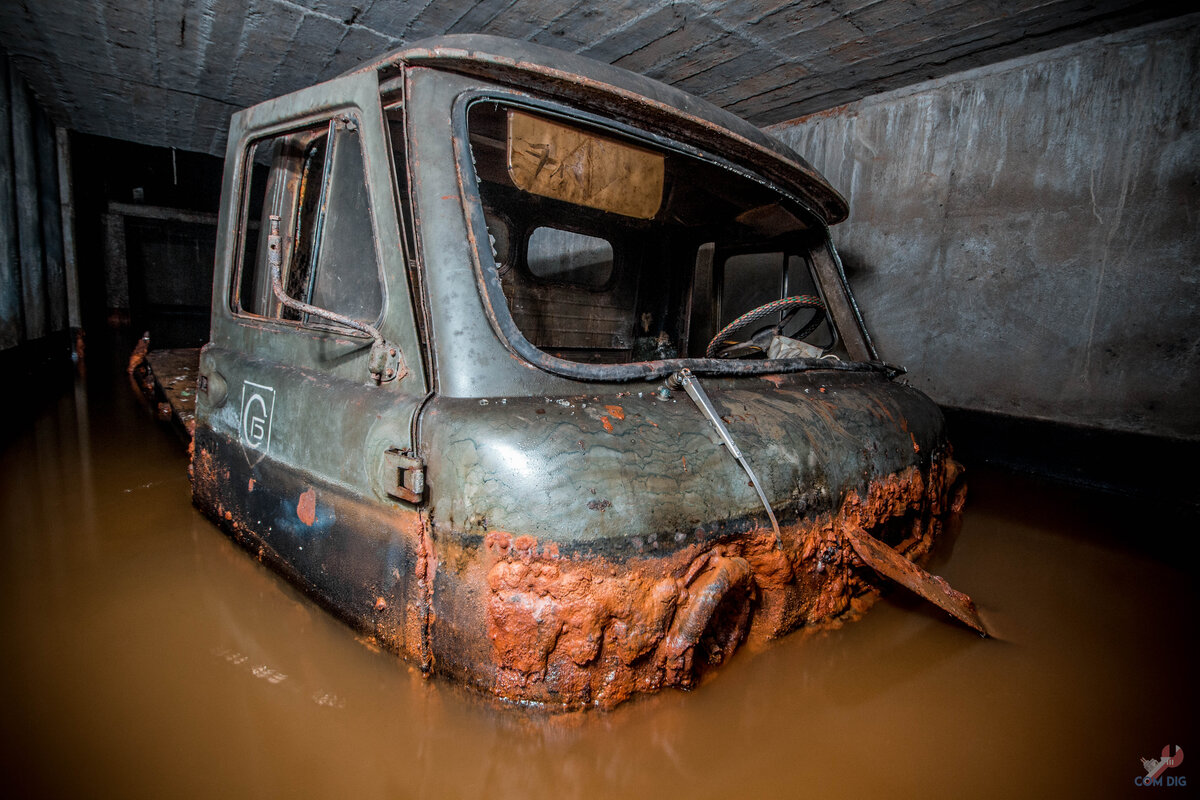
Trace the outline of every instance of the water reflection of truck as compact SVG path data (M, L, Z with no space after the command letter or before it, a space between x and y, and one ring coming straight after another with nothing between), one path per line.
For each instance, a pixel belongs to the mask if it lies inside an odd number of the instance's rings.
M903 582L979 628L969 600L913 564L927 554L955 495L956 474L938 408L877 358L827 232L848 213L846 203L802 158L753 126L679 91L613 67L528 44L471 35L421 43L327 82L243 111L232 119L223 189L210 341L200 359L192 470L195 503L253 553L385 646L421 665L509 699L575 706L614 704L634 693L690 684L742 644L852 617L876 597L882 574Z

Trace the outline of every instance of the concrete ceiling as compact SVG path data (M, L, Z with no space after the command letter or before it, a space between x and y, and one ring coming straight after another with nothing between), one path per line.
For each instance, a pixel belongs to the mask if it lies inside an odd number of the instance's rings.
M235 110L339 74L359 62L424 37L445 33L481 32L516 37L591 56L673 84L762 125L779 122L893 88L1183 13L1185 3L1116 0L831 0L714 2L702 0L607 0L572 2L533 0L0 0L0 43L56 123L79 131L150 144L222 155L229 115Z

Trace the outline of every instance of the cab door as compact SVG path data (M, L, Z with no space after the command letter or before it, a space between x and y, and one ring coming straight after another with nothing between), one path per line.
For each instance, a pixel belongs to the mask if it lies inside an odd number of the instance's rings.
M419 528L420 458L412 450L412 418L427 389L410 298L389 134L381 111L377 78L373 72L347 76L255 107L234 116L227 153L211 337L202 357L193 474L196 503L239 538L340 611L359 617L365 605L391 601L390 626L402 625ZM377 363L382 342L386 364Z

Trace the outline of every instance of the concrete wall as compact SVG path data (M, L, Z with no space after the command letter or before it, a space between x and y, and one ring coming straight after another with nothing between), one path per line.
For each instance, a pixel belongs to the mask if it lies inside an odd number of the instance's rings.
M1200 15L1192 15L882 94L770 129L813 162L851 200L851 217L833 232L867 323L883 358L909 367L910 381L944 405L1175 438L1200 439L1200 132Z
M25 342L39 340L68 328L67 301L58 174L57 142L54 127L44 111L34 101L26 82L13 70L6 56L0 51L0 260L0 351L12 349Z
M20 263L16 216L15 181L12 142L12 101L9 83L8 59L0 51L0 352L22 342L24 335L24 324L22 308Z
M0 42L58 124L79 132L222 156L230 115L236 110L332 77L357 64L424 37L450 33L485 33L524 39L613 63L700 95L762 125L893 88L1181 14L1182 0L941 0L915 3L910 0L574 0L75 0L0 1Z

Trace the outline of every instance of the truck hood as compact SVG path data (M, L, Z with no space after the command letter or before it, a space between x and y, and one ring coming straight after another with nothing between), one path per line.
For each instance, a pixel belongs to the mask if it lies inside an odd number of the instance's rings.
M673 550L685 543L766 525L766 514L748 478L688 396L680 390L663 397L658 386L644 383L641 390L559 397L463 399L436 398L426 410L422 428L430 433L422 448L427 455L431 512L436 530L470 535L498 529L556 543L563 554L648 555L659 548ZM837 508L850 492L863 492L874 480L914 467L927 472L932 458L946 450L944 422L939 408L922 393L874 374L824 371L705 382L708 394L756 474L781 523Z

